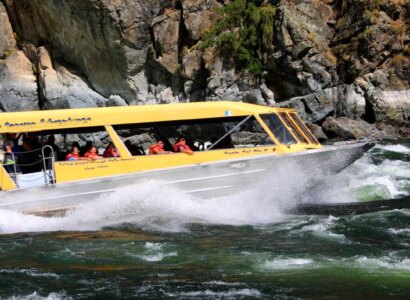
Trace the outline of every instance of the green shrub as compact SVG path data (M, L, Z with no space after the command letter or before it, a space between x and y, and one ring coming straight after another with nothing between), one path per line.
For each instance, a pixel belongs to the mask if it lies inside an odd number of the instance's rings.
M238 69L242 70L246 69L253 74L259 74L263 71L262 54L272 47L275 16L276 8L270 4L262 4L262 0L234 0L227 3L223 8L219 9L220 18L209 32L206 33L199 44L199 48L203 50L212 46L216 47L222 57L228 60L233 59Z

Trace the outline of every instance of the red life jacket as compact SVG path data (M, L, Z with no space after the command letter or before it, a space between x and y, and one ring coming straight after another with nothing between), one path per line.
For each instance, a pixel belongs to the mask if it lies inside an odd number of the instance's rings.
M80 157L80 155L78 154L69 153L66 157L66 160L78 160Z
M100 156L96 153L90 152L92 151L87 151L84 155L85 158L100 158Z
M105 150L103 154L103 157L106 158L112 157L116 157L118 156L114 148L109 148Z
M180 149L180 147L183 147L185 150L192 151L190 147L188 145L184 144L181 143L183 142L179 142L175 144L174 147L174 152L181 152Z
M156 144L152 145L149 148L149 153L150 155L155 154L157 154L163 151L163 149L159 146Z

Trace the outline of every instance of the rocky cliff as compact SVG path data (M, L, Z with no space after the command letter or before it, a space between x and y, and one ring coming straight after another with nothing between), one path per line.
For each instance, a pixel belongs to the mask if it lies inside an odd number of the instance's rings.
M383 129L382 137L396 136L409 137L410 115L410 0L284 0L280 1L256 0L57 0L0 0L0 110L6 111L183 102L221 99L291 107L297 109L305 120L310 122L319 136L322 128L330 136L360 137ZM359 134L354 130L346 133L346 121L362 126L363 121L372 125Z

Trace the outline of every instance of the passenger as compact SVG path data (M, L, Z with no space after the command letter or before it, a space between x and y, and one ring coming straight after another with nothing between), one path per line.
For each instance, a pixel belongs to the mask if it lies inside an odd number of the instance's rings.
M164 145L163 141L159 140L157 143L149 147L149 153L150 155L155 154L170 154L174 152L164 150Z
M59 149L57 145L55 143L55 139L54 135L49 135L47 140L46 145L50 146L53 150L55 152L57 152Z
M28 142L30 146L33 151L38 150L40 150L42 147L41 143L37 135L36 136L33 132L29 132L28 134L27 132L26 138L27 144Z
M179 137L181 138L178 138L177 142L174 146L174 150L175 152L179 152L186 153L192 155L193 153L193 152L190 147L186 144L186 141L184 137Z
M3 160L3 165L5 169L8 173L13 174L14 172L19 173L21 173L20 167L16 164L17 157L13 156L13 148L14 144L12 140L8 138L4 143L5 152Z
M80 154L81 156L85 156L85 152L86 154L93 146L94 148L94 145L92 141L87 141L84 147L79 148L80 150Z
M30 140L28 136L27 136L23 138L22 146L23 150L23 151L20 156L19 161L20 166L21 164L21 170L23 174L38 172L42 170L42 157L38 150L37 151L32 148L31 144L32 140Z
M66 156L66 160L68 161L79 160L83 159L80 156L78 147L77 146L73 146L72 149L72 151ZM72 144L74 145L74 143Z
M116 150L113 143L111 142L110 142L103 153L103 158L118 157L119 157L119 155Z
M18 155L20 151L21 153L21 148L19 145L19 140L21 136L21 134L17 136L17 134L13 133L12 133L4 135L6 136L5 141L3 146L3 150L9 153L13 153L16 155ZM8 152L6 148L7 146L10 148L10 152Z
M45 145L51 147L54 153L54 157L56 158L59 150L58 146L55 143L55 139L54 135L49 135L48 137ZM44 152L45 158L49 158L51 153L51 149L49 147L45 147L47 148L44 148Z
M94 146L92 146L91 149L90 149L84 154L84 158L93 159L93 160L96 159L102 158L102 156L99 156L97 150L98 149Z

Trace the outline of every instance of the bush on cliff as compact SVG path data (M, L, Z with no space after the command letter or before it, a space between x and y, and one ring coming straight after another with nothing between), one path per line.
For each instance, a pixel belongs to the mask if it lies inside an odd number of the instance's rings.
M218 49L220 56L224 58L226 62L234 62L236 66L240 71L246 69L253 74L260 74L263 70L263 53L266 53L272 46L274 24L276 7L261 0L233 0L226 4L223 8L219 9L221 17L216 23L210 31L205 34L199 45L200 49L204 50L209 47L214 46Z

